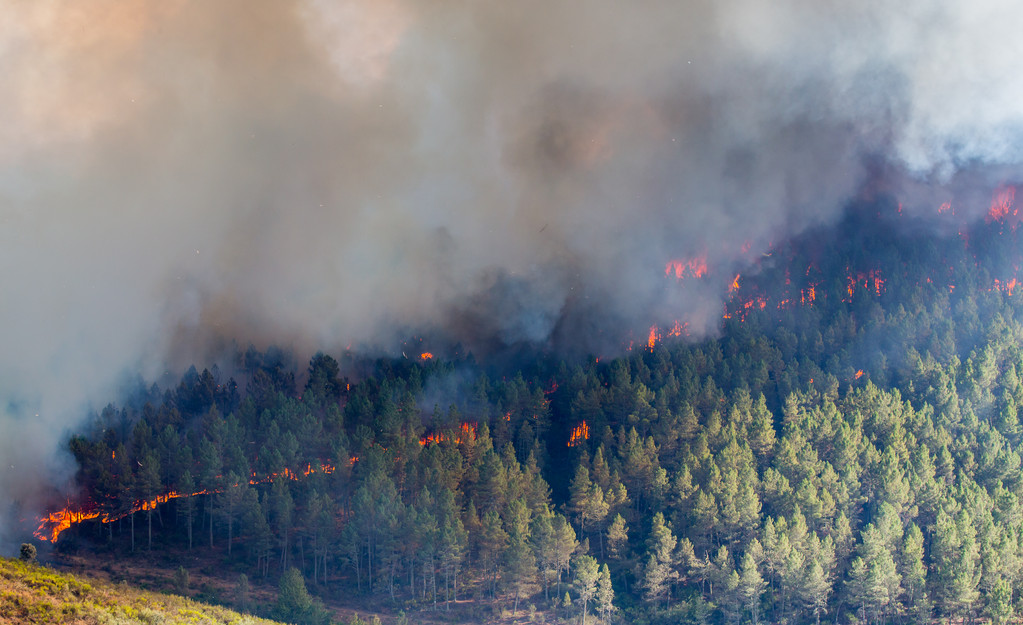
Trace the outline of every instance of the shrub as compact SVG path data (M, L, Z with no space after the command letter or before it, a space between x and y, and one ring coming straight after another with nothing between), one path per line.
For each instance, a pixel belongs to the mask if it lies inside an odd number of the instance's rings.
M36 562L37 552L36 547L29 543L23 543L20 548L20 553L19 558L22 562L31 563Z

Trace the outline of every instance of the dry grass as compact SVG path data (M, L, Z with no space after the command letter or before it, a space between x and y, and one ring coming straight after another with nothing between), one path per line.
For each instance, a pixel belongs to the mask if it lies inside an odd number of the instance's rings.
M243 625L272 624L273 622L173 595L160 594L135 589L124 583L118 584L56 572L43 566L24 563L18 560L0 558L0 624L35 624L64 623L76 625L118 625L123 624L166 625L178 624L201 625Z

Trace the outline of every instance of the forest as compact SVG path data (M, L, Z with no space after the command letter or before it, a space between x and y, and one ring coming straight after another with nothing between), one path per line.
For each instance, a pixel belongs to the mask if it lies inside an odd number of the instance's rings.
M104 549L121 554L206 552L253 579L274 581L296 568L314 596L355 596L396 610L444 612L469 604L479 622L498 609L587 623L849 623L1008 622L1023 608L1023 515L1019 407L1023 400L1023 289L1016 284L1021 249L1013 213L991 211L988 219L946 235L907 223L896 206L855 206L838 225L813 230L779 247L733 280L718 335L695 339L656 327L617 357L564 358L542 347L511 365L455 352L372 359L347 352L317 354L301 365L284 349L240 350L229 376L216 367L192 367L169 389L140 384L134 395L97 413L67 444L76 462L80 496L73 508L45 519L39 534L61 549ZM325 623L326 614L313 610L302 619Z

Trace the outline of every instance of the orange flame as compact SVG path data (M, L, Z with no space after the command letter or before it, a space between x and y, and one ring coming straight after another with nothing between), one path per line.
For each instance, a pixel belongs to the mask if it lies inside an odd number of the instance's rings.
M1004 292L1011 296L1018 285L1017 278L1014 277L1010 280L1002 282L997 279L994 280L994 289Z
M657 325L653 325L650 329L647 344L648 350L653 351L661 337Z
M456 445L465 442L474 442L476 439L476 423L463 422L460 426L453 440ZM420 439L419 443L423 446L441 442L449 439L449 436L441 432L434 432Z
M128 511L118 514L104 513L98 510L94 502L75 507L69 503L65 508L42 517L34 536L41 540L55 543L61 533L74 525L85 521L99 518L102 523L107 524L117 521L137 512L152 510L158 505L179 498L210 494L216 494L222 491L209 491L205 489L191 493L174 491L159 495L151 500L136 500ZM282 475L287 479L298 480L297 474L286 467L280 474L275 473L260 479L254 476L247 482L253 485L271 482ZM335 468L332 464L324 462L318 469L309 464L301 471L302 475L307 476L319 470L327 474L333 473ZM351 465L358 461L358 456L349 459Z
M737 291L740 287L740 274L737 273L735 277L729 287L728 290L729 293L733 293Z
M1002 221L1010 215L1017 216L1019 210L1013 210L1015 191L1015 187L1010 186L999 190L994 195L990 209L986 218L987 223L994 221Z
M812 305L816 298L816 292L815 285L811 285L806 288L801 290L800 295L800 300L803 305Z
M589 436L589 427L585 420L580 425L575 427L572 431L567 446L572 447L582 444L583 441L588 440Z
M688 322L680 322L676 320L668 331L668 336L676 337L689 336L688 326Z
M676 279L681 280L687 277L703 278L707 272L707 266L706 255L686 260L670 260L666 263L665 276L670 278L673 274Z
M433 354L429 352L424 352L420 355L420 359L424 361L429 360L434 358Z
M867 272L858 272L855 276L850 272L847 276L847 285L846 289L847 297L842 301L851 302L856 289L860 286L877 296L881 296L885 290L885 280L882 276L880 270L871 270Z
M864 371L861 369L862 370L857 370L854 376L854 379L858 380L859 379L864 375Z

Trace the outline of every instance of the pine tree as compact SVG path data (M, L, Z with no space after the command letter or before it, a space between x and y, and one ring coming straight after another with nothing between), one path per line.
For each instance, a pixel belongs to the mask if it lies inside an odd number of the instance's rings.
M538 572L535 555L530 546L529 521L529 512L522 500L514 500L509 506L507 517L508 548L505 553L505 573L508 585L514 592L515 597L514 602L513 614L517 614L518 605L520 597L529 594L534 590Z
M801 593L801 597L804 605L814 616L816 624L820 625L820 617L828 613L827 606L831 588L831 584L819 558L815 558L810 561L806 571L806 575Z
M905 535L899 557L899 570L901 574L905 600L904 604L908 613L918 622L927 622L930 618L931 611L930 602L926 591L927 569L924 563L924 538L920 529L915 523L911 523Z
M760 617L760 607L762 595L767 586L758 569L758 565L751 549L747 549L744 555L739 572L738 592L746 609L750 615L753 625L758 625Z
M607 535L608 555L612 558L617 559L621 559L625 557L628 546L628 527L624 519L621 514L617 514L610 524L606 533Z
M326 625L329 621L329 613L309 595L301 574L297 569L292 567L286 570L280 581L277 601L272 611L272 618L300 625Z
M647 601L656 603L661 601L670 602L670 588L678 576L675 566L674 552L677 544L677 540L665 523L663 514L659 512L654 515L651 531L647 541L648 555L647 562L643 574L644 595Z
M588 603L593 599L597 592L598 587L599 573L597 562L593 557L586 555L581 555L576 558L574 563L575 577L573 585L582 604L582 625L585 625L586 621Z
M565 518L561 514L556 514L552 522L553 536L551 543L552 554L550 561L553 565L556 572L557 582L557 593L561 594L561 585L562 573L568 571L571 557L576 551L579 546L575 532Z
M609 621L611 616L616 608L613 603L614 599L614 591L612 586L609 568L605 563L600 568L596 594L597 608L601 618L605 623Z

